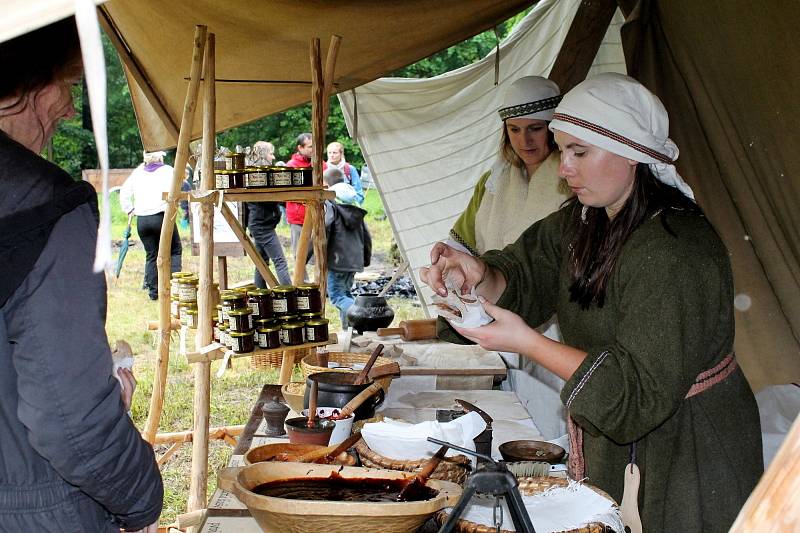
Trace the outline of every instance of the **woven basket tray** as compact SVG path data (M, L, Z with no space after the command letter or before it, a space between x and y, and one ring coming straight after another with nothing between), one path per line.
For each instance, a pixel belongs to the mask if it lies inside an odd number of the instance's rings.
M354 447L358 453L363 466L375 468L381 468L409 472L419 472L422 468L427 459L402 460L385 457L371 450L362 438ZM457 455L444 458L429 478L463 484L471 468L471 460L463 455Z
M280 368L283 360L283 352L265 352L265 353L253 355L250 358L250 365L254 368L265 369Z
M551 487L556 486L568 486L569 480L561 478L545 477L518 478L520 492L524 495L533 495L542 492ZM493 527L472 522L461 519L457 523L455 529L456 533L495 533L496 529ZM591 523L577 529L572 529L561 533L603 533L607 530L602 523ZM444 525L448 518L449 514L444 511L440 511L434 516L439 525ZM586 484L586 486L613 502L613 499L605 492L593 486ZM501 533L514 533L509 530L501 530Z
M344 372L356 374L360 371L341 368L329 368L317 366L316 352L305 356L301 361L301 367L305 379L313 373L326 372ZM344 366L348 366L355 363L366 364L370 357L370 354L347 352L328 352L329 361L334 361ZM377 380L387 394L392 379L391 375ZM373 368L392 363L391 359L385 357L379 356L375 362Z

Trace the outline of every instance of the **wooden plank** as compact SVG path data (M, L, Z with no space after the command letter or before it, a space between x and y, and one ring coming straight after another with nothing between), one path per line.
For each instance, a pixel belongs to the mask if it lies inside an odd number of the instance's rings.
M617 7L617 0L583 0L576 13L566 37L548 77L559 85L562 95L585 79L591 65L594 60Z
M291 201L300 202L334 200L335 192L327 190L321 187L298 187L296 188L254 189L226 189L223 194L225 201L248 202L271 201L278 202ZM219 202L219 190L200 196L195 192L185 192L181 194L180 199L196 203L211 203L215 204Z
M246 232L239 221L226 204L222 203L220 211L234 233L240 241L245 251L255 265L269 287L278 286L278 282L248 236L244 233Z
M174 228L173 220L176 213L177 198L184 176L184 169L188 158L189 150L188 146L191 127L194 118L206 38L206 26L195 26L191 71L191 80L187 88L176 155L172 182L159 240L159 249L157 258L160 334L156 363L156 372L150 406L144 432L145 439L150 443L155 436L161 416L169 361L170 327L170 296L169 292L170 272L170 256L171 240Z
M154 444L160 444L182 442L189 442L193 440L194 430L186 430L188 431L165 433L158 433L154 440ZM226 426L211 428L208 430L209 438L217 440L224 438L224 434L232 436L238 436L244 431L245 425L237 425L233 426Z

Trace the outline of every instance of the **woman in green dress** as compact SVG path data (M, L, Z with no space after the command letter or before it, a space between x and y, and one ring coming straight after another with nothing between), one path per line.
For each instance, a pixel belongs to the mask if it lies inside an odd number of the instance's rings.
M562 152L559 173L576 196L564 208L528 228L514 244L476 258L439 243L431 250L431 266L421 275L433 290L443 295L445 275L466 291L476 286L494 323L459 333L488 349L517 351L567 380L560 395L570 415L570 477L587 480L622 501L624 473L633 461L642 475L637 497L644 531L727 531L763 471L759 418L753 394L733 355L734 328L732 275L726 247L694 201L692 192L673 167L679 150L668 137L668 116L660 100L632 78L617 74L604 74L578 84L559 104L550 127ZM553 342L532 329L557 311L564 342Z

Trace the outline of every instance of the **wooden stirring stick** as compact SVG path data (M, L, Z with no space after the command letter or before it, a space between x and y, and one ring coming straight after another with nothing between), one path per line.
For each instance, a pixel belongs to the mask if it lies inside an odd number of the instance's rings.
M381 389L381 385L374 381L370 386L366 388L353 398L340 410L339 419L343 419L348 417L353 414L356 409L362 405L365 401L371 397Z
M361 439L361 432L356 432L337 445L330 446L310 451L293 459L292 462L296 462L311 463L323 460L324 463L328 463L334 460L337 456L351 447Z
M404 501L415 490L417 490L425 486L426 481L435 470L445 455L449 447L447 446L442 446L431 459L427 461L421 471L398 493L397 501Z
M384 344L378 344L373 351L365 366L357 376L353 384L358 385L362 384L366 381L368 374L384 347Z
M312 379L312 383L309 395L309 404L308 413L307 428L314 428L316 425L317 408L318 392L318 385L317 381Z

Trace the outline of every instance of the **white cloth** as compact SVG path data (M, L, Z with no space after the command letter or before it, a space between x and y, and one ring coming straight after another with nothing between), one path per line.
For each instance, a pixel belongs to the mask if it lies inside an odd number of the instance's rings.
M151 172L146 171L141 163L128 177L120 190L120 205L123 211L129 213L133 208L133 214L137 216L151 215L165 211L168 204L163 199L163 193L170 191L174 171L172 166L164 165Z
M447 234L470 200L475 184L485 169L491 168L497 158L501 124L497 112L511 83L521 77L531 75L547 76L569 29L581 0L541 0L500 44L499 84L495 85L495 53L491 53L478 62L443 75L425 79L383 78L338 95L349 131L361 147L374 179L381 191L381 196L403 256L409 260L415 280L417 271L430 263L429 253L432 245ZM599 50L590 74L609 70L625 72L624 56L621 48L619 30L624 18L617 12ZM429 303L432 293L428 288L417 284L421 300ZM358 109L357 132L355 131L354 94Z
M382 422L365 424L362 430L362 435L366 443L372 451L386 457L405 460L431 458L441 446L427 441L427 437L433 437L471 450L475 450L474 438L486 429L486 422L476 413L470 412L451 422L443 423L432 421L428 421L417 424L411 424L390 419L386 419ZM449 449L445 456L459 455L460 452Z
M554 152L543 162L530 178L526 177L521 169L498 160L491 170L491 175L487 180L484 195L475 216L475 235L477 252L482 253L492 249L500 249L514 242L530 225L557 210L570 195L559 187L558 167L560 158L559 153Z
M619 509L609 500L601 496L591 489L577 482L570 482L569 487L553 487L539 494L522 497L524 506L537 533L548 533L574 530L590 523L597 522L605 524L615 531L620 533L624 531ZM471 500L461 517L471 522L489 526L493 526L494 497L476 495ZM501 503L503 510L503 530L516 531L506 501L502 498Z
M662 103L655 95L634 79L618 73L603 73L580 83L565 95L555 111L554 119L550 124L550 130L564 132L605 150L629 159L648 164L657 178L664 183L678 189L687 197L694 200L693 191L677 172L673 163L679 156L678 146L669 138L669 117Z
M344 182L340 182L329 187L329 190L334 191L336 195L336 200L341 203L350 204L355 204L357 195L355 188L349 184Z

